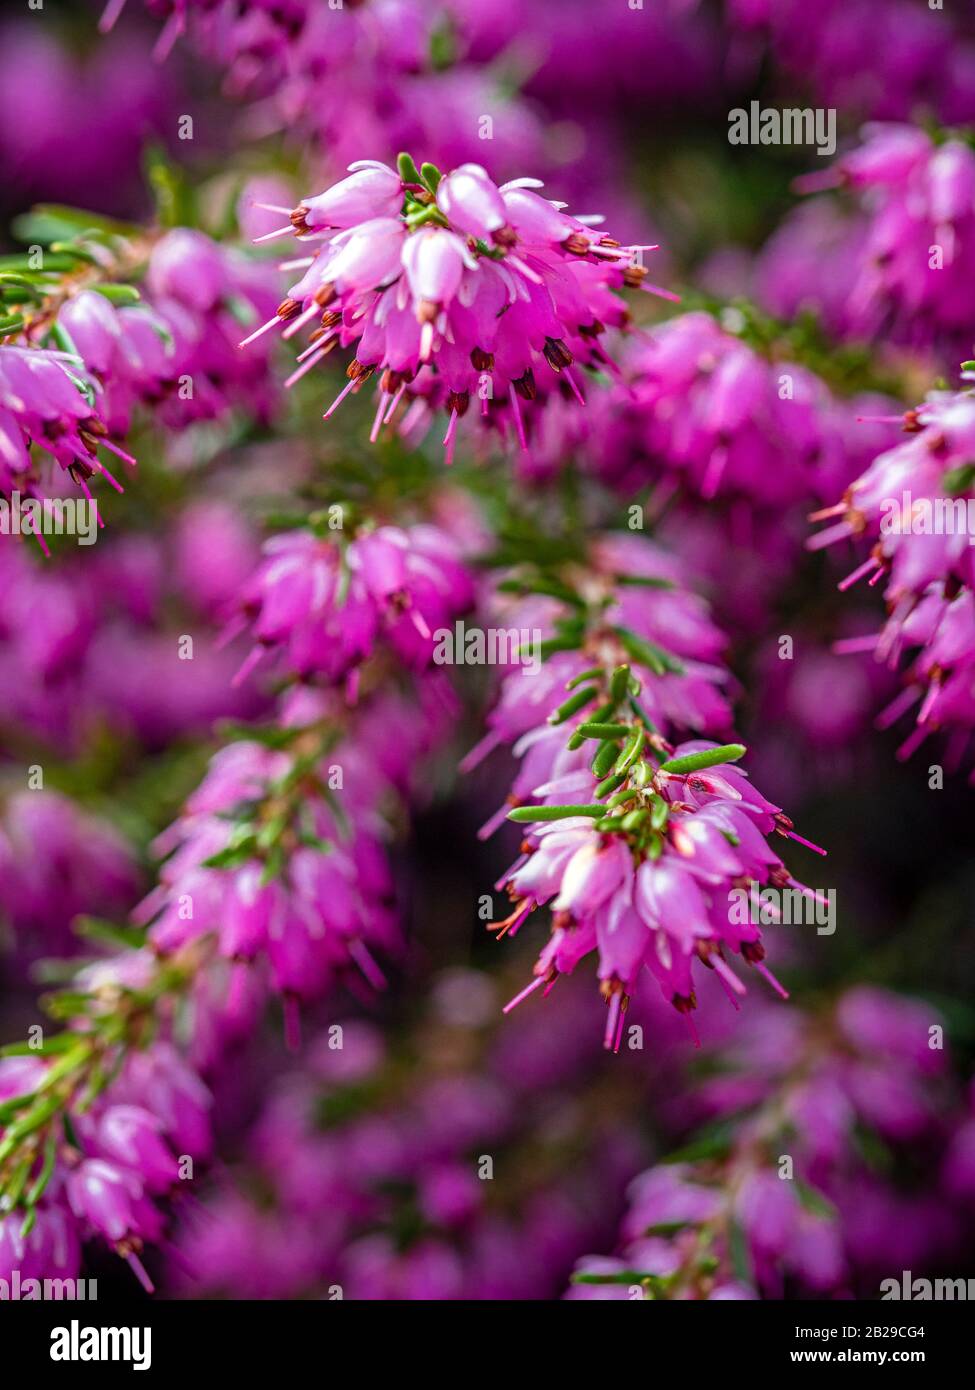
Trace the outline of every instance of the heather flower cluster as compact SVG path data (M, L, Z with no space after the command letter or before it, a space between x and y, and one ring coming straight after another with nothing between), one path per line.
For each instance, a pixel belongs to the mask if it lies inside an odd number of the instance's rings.
M514 934L539 905L551 907L552 932L535 965L531 983L508 1008L543 986L545 993L595 950L601 991L608 1005L603 1045L620 1050L629 1000L644 967L655 977L665 998L689 1018L697 1004L694 965L714 969L734 1006L746 988L725 957L728 952L755 968L784 999L788 995L764 963L765 950L757 924L739 920L731 909L731 889L769 883L812 893L796 882L765 838L774 832L797 839L790 820L727 763L744 755L743 745L717 745L700 740L659 746L656 755L639 756L652 739L642 720L618 715L611 691L606 716L580 723L572 739L598 741L592 764L535 790L543 799L510 812L509 818L529 825L519 858L500 879L514 904L512 914L494 929ZM579 797L574 803L559 801L566 794Z
M585 1258L576 1268L569 1299L643 1298L692 1300L879 1297L881 1279L895 1271L949 1272L961 1249L954 1203L971 1181L971 1155L963 1156L968 1120L954 1097L949 1105L950 1120L943 1117L949 1060L940 1042L944 1024L929 1007L871 987L847 990L825 1017L790 1011L757 1011L745 1020L740 1034L723 1049L721 1073L690 1086L675 1117L690 1142L632 1182L617 1255ZM910 1171L912 1148L929 1147L937 1182L919 1186ZM705 1126L696 1141L693 1126Z
M625 358L625 381L604 406L605 423L593 445L594 467L607 480L628 488L662 478L664 486L678 486L705 499L743 499L753 513L777 514L805 498L826 499L850 479L851 458L866 457L871 438L855 424L857 414L877 413L877 400L866 397L845 401L835 396L815 371L779 353L770 359L707 312L691 312L672 319L651 334L634 339ZM763 546L762 522L753 527L752 544Z
M733 732L733 717L729 698L730 674L722 663L727 639L712 619L707 604L688 587L686 568L676 556L638 534L606 533L591 543L583 557L551 574L528 567L502 580L503 599L494 605L494 617L510 630L542 632L543 665L538 672L518 665L504 674L495 704L486 717L489 732L467 756L462 767L468 772L497 747L511 745L524 764L511 792L513 804L559 773L565 761L563 723L580 723L587 700L575 699L576 708L557 721L548 720L554 708L563 704L566 690L579 686L588 693L587 673L626 663L641 684L640 702L651 727L663 734L690 729L724 736Z
M236 349L241 322L254 322L272 306L262 269L193 229L177 228L149 241L112 234L78 238L50 256L55 265L33 269L29 256L13 257L14 268L3 280L4 308L13 311L3 322L7 337L0 349L0 496L32 498L43 504L59 496L66 478L99 513L90 486L95 479L122 493L125 487L106 462L106 453L134 469L137 460L119 443L131 429L135 406L151 407L159 421L172 429L223 416L244 405L262 423L269 418L274 398L263 353L248 359ZM134 273L137 266L148 291L144 302L136 285L113 278ZM48 543L35 522L24 526L47 554ZM38 460L34 446L52 460L46 467ZM67 260L68 276L60 270L60 260Z
M287 753L252 743L229 744L216 755L203 781L187 802L183 815L156 843L156 852L167 856L160 870L158 885L133 913L135 922L149 927L148 940L156 951L169 955L202 938L215 937L219 954L236 967L230 986L229 1010L248 994L245 975L257 962L266 967L271 987L286 999L289 1038L296 1043L298 1001L317 997L354 969L373 987L382 987L385 979L374 956L397 952L399 941L392 905L393 888L376 805L383 786L354 775L355 751L326 755L313 731L304 748L300 737ZM330 793L337 774L349 776L340 804Z
M878 123L865 127L859 145L837 159L827 172L807 175L798 184L806 192L835 187L851 192L860 210L843 238L841 277L848 290L833 316L846 337L892 341L918 351L933 350L945 365L970 353L975 302L968 267L975 239L975 151L963 132L934 135L913 125ZM820 304L822 279L807 259L803 300L813 306ZM793 232L786 223L780 257L792 248Z
M89 373L104 389L104 407L109 428L122 434L129 428L133 407L139 403L159 404L158 418L171 428L183 428L192 421L213 419L245 403L260 421L269 418L273 402L264 361L237 352L240 322L254 321L268 311L270 294L261 267L194 230L179 227L162 235L150 249L145 276L147 303L116 306L96 290L85 290L69 299L55 321L82 358Z
M627 285L648 287L641 254L650 247L625 246L536 192L539 180L523 178L498 186L480 165L464 164L445 175L429 163L420 169L404 154L395 170L376 161L357 161L346 178L292 210L289 226L264 238L289 235L325 245L294 263L305 268L271 319L252 338L279 324L286 338L313 324L311 339L290 382L314 368L335 346L355 348L346 386L324 414L328 419L348 393L358 392L375 373L379 383L371 438L395 417L401 401L431 396L449 415L444 444L446 462L453 458L459 422L475 401L475 410L527 447L524 415L533 402L563 388L583 401L572 365L613 368L600 339L607 327L623 326L628 312L617 292Z
M880 632L842 641L840 651L869 651L895 669L907 661L901 692L880 718L884 727L913 711L916 725L900 751L906 758L933 730L944 729L952 735L951 762L956 767L963 759L975 717L971 687L975 642L972 559L972 447L975 440L975 395L967 390L933 392L923 404L903 416L904 441L881 454L847 490L842 501L813 518L830 522L807 543L817 549L848 540L872 542L869 556L839 583L842 590L864 579L872 586L882 585L888 615Z
M0 1063L0 1181L8 1214L0 1223L1 1279L13 1268L24 1278L73 1278L78 1272L81 1242L98 1235L127 1260L147 1289L152 1285L141 1258L145 1245L159 1245L181 1181L195 1178L194 1162L210 1158L209 1099L199 1071L222 1071L228 1055L254 1030L269 988L283 999L287 1043L299 1047L299 1006L345 983L354 994L386 988L377 956L392 957L402 951L387 849L389 796L410 794L413 766L436 746L451 705L434 674L412 702L382 691L357 708L355 732L341 745L336 734L342 715L320 692L297 690L282 705L280 726L267 743L230 743L221 750L181 815L154 847L165 858L156 888L133 910L128 930L93 920L91 935L115 946L115 955L96 957L78 970L67 993L50 997L49 1009L70 1026L34 1055L30 1043ZM106 912L134 894L134 874L111 839L91 826L69 869L86 876L87 908L95 908L99 873ZM165 1037L140 1050L176 997L187 1002L192 1020L186 1062ZM11 822L2 846L13 854L44 806L32 802L24 829ZM60 829L53 796L46 852ZM383 761L384 779L376 777L373 753Z
M559 979L595 950L601 991L608 1004L604 1046L619 1051L630 997L645 967L656 979L665 998L686 1016L696 1007L695 964L715 970L734 1005L746 988L725 957L737 954L786 995L764 964L765 951L757 925L736 921L728 895L733 888L770 883L811 893L795 881L766 840L773 833L799 840L788 817L730 764L743 757L745 747L697 738L669 742L672 728L728 728L729 709L717 689L726 674L713 664L725 644L702 604L676 587L674 561L637 537L604 540L596 550L596 572L609 570L603 594L587 574L585 595L596 616L568 588L569 616L558 621L551 643L556 652L539 674L523 670L506 676L488 740L467 759L468 768L497 744L515 739L514 752L523 759L507 803L481 832L489 835L505 816L528 827L519 857L497 882L511 898L513 912L491 929L514 936L540 906L551 909L551 937L539 955L532 982L508 1007L540 989L547 995ZM658 644L665 633L671 649ZM551 581L535 587L551 592Z
M337 1301L601 1299L727 1301L912 1298L911 1278L964 1282L975 1248L972 988L967 771L975 722L975 296L975 25L917 0L491 3L487 0L110 0L98 16L33 15L1 30L9 129L0 139L0 883L0 1239L0 1299L49 1297L43 1281L97 1277L136 1296ZM913 720L895 761L875 729ZM927 768L902 761L936 732Z
M97 1025L92 1031L57 1035L62 1044L43 1057L29 1051L0 1059L0 1185L3 1191L3 1213L0 1217L0 1276L9 1290L12 1277L20 1280L23 1298L33 1296L26 1281L77 1278L81 1267L83 1243L100 1239L127 1262L149 1293L154 1287L141 1258L146 1247L162 1239L169 1210L183 1180L193 1177L193 1165L211 1156L210 1095L168 1042L155 1042L143 1051L124 1052ZM134 990L127 1001L134 1017L140 1006ZM109 1083L113 1059L121 1067Z
M385 525L358 531L350 541L329 530L327 521L322 535L314 529L290 531L266 542L263 561L241 589L240 610L226 631L233 634L247 626L256 642L237 679L256 668L268 654L292 679L354 684L359 667L383 644L407 668L421 670L431 664L437 630L451 625L473 603L474 589L459 546L443 528L428 523L404 527Z
M774 623L777 605L801 566L808 510L832 501L883 448L890 434L886 421L896 404L870 381L854 377L838 389L826 381L821 350L754 311L731 306L717 316L701 311L685 312L649 332L633 332L621 356L622 379L590 395L584 411L558 397L533 419L528 452L518 457L517 472L528 487L552 487L578 471L607 488L628 507L630 525L634 524L634 498L640 502L637 520L686 563L697 588L708 594L727 632L749 635Z

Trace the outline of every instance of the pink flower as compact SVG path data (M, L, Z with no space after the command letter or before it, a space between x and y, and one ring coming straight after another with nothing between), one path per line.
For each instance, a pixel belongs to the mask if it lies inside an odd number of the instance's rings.
M732 909L743 885L772 883L810 892L792 879L764 837L773 831L795 838L789 819L757 793L742 773L726 764L744 751L739 744L724 748L699 740L670 749L659 744L649 760L638 755L651 745L646 729L625 714L600 706L603 711L590 727L583 712L569 743L588 737L597 749L592 770L573 772L534 788L535 805L521 805L507 814L528 827L519 858L500 880L514 903L512 914L491 929L516 934L538 906L551 906L552 932L536 963L534 980L505 1010L543 985L547 995L559 978L595 950L602 992L609 1005L604 1045L619 1050L627 1005L644 967L657 979L664 996L686 1015L696 1006L694 969L703 965L714 971L734 1005L745 988L725 958L736 954L762 974L782 996L784 992L762 963L765 953L756 917ZM601 783L613 763L628 769ZM605 748L611 755L597 767Z
M66 1186L68 1199L75 1215L116 1246L129 1243L140 1243L143 1238L157 1240L162 1233L162 1221L158 1212L143 1196L142 1184L134 1174L101 1159L86 1159L68 1176Z
M465 267L475 272L478 266L460 238L452 233L435 227L424 227L408 240L403 251L402 259L408 285L418 309L418 317L423 321L435 318L439 312L451 302L460 287Z
M43 500L51 483L34 469L28 450L32 443L49 453L61 471L67 473L87 499L92 497L87 481L97 474L104 476L119 491L123 490L97 454L102 446L132 465L136 460L108 440L108 427L97 406L92 382L86 378L84 366L70 363L60 351L5 345L0 347L0 494L6 495L14 491ZM38 534L38 542L46 552L47 548L44 538Z
M864 129L862 145L837 159L831 171L799 181L802 187L813 190L836 184L850 187L860 196L862 233L851 243L848 302L841 321L845 335L858 340L881 337L919 349L934 349L951 365L969 352L975 295L967 270L975 241L975 153L965 141L952 137L939 141L915 126L873 123ZM806 288L806 301L817 305L822 293L813 278Z
M498 235L506 225L508 210L505 198L480 165L469 163L460 166L442 179L437 190L437 204L454 227L459 231L475 238L498 241L504 239Z
M868 577L871 587L883 581L888 614L879 632L838 642L835 650L849 653L870 651L893 670L904 664L904 688L877 720L882 728L893 724L916 707L916 725L897 755L906 758L937 728L950 732L949 764L959 766L975 723L975 703L971 691L971 675L975 667L975 557L971 543L975 484L971 461L975 438L975 394L968 387L958 392L937 391L903 417L906 440L883 453L848 488L841 502L813 515L830 523L806 543L815 550L849 539L871 541L869 555L838 584L841 591Z
M301 231L318 231L330 228L350 228L374 218L391 218L399 212L403 198L403 185L400 176L387 166L377 161L364 160L350 165L350 174L322 194L304 199L292 216Z
M385 286L397 278L401 271L405 232L399 219L384 217L369 220L353 226L333 239L321 265L313 268L315 273L305 277L306 281L321 284L323 277L327 276L326 283L341 294L358 292ZM301 286L291 290L291 298L301 295Z
M147 273L147 284L153 295L178 300L201 312L211 311L230 285L220 249L204 234L193 229L176 228L163 236L153 249Z
M630 863L625 848L619 841L611 840L606 846L587 837L564 866L560 878L559 893L553 903L553 910L579 916L593 912L607 900L629 875Z
M160 1193L171 1190L179 1177L176 1159L162 1137L163 1125L160 1119L139 1105L112 1104L99 1115L91 1141L103 1157L112 1162L123 1165L139 1175L149 1191Z

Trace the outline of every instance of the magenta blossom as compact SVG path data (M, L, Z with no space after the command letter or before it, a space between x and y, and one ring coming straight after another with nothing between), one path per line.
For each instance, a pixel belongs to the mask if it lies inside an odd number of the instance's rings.
M209 1094L168 1043L157 1041L147 1049L126 1055L89 1109L74 1113L70 1143L57 1116L42 1147L49 1158L42 1164L38 1148L30 1216L20 1209L0 1218L0 1277L8 1278L11 1267L20 1269L22 1278L76 1277L81 1243L98 1235L126 1260L148 1291L153 1289L140 1257L145 1243L158 1243L166 1224L164 1200L173 1196L183 1180L193 1176L193 1162L210 1156ZM7 1100L44 1089L58 1054L49 1057L0 1059L0 1098Z
M515 752L523 757L509 802L480 832L490 835L504 816L528 827L518 859L498 880L514 904L510 915L490 929L514 935L539 906L551 908L552 933L535 966L535 979L507 1008L543 986L546 994L587 955L596 951L602 992L609 1005L604 1045L619 1051L629 999L645 967L656 978L663 994L685 1016L696 1006L694 966L712 968L733 1004L746 989L725 956L739 955L785 995L765 966L759 913L748 909L760 884L816 895L794 880L766 839L773 832L805 843L779 808L764 798L733 764L746 752L743 746L696 739L673 746L655 722L671 676L684 670L672 652L624 627L611 627L612 643L596 629L588 652L584 632L565 625L564 646L582 648L552 657L538 672L509 677L491 736L474 754L519 734ZM683 615L691 643L722 640L691 605ZM668 609L671 641L680 631L680 603ZM645 557L651 574L642 571L652 596L657 566L652 551ZM632 659L609 668L622 651ZM653 597L645 601L652 628ZM672 722L687 723L687 709ZM599 597L590 582L589 598Z
M194 421L222 417L236 406L267 420L273 404L264 352L245 357L236 350L241 319L255 321L272 307L260 266L193 229L173 228L156 241L149 251L146 272L146 296L142 303L117 307L92 288L70 297L58 314L58 323L80 355L90 376L103 390L103 407L108 428L122 434L128 429L134 407L141 403L157 408L164 424L181 428Z
M530 798L534 788L588 764L583 749L566 750L563 728L548 717L566 697L566 690L598 662L628 663L641 683L641 706L653 725L666 736L691 730L718 736L730 735L734 725L728 692L732 680L722 661L727 639L711 618L707 604L686 587L686 569L674 555L637 534L608 533L596 539L589 548L584 569L569 576L591 607L588 625L571 638L554 637L567 621L561 600L533 595L495 604L498 623L511 632L536 632L566 649L555 651L539 668L514 664L503 676L497 700L487 717L488 733L465 758L461 770L470 771L497 747L511 743L522 761L505 807L485 824L481 837L491 834L509 806ZM570 727L584 718L583 712L570 716Z
M813 516L831 523L807 543L815 550L849 539L872 542L870 553L839 585L842 590L867 577L871 586L883 583L888 616L880 632L839 642L837 649L846 652L871 651L894 670L908 658L903 690L878 720L882 727L892 724L917 705L916 727L899 752L907 758L933 730L944 729L951 735L950 764L957 767L963 759L975 721L970 679L975 668L973 536L975 532L975 490L971 460L975 436L975 394L969 388L957 393L934 391L922 405L903 416L906 440L878 456L867 470L849 486L841 502Z
M6 345L0 346L0 495L7 497L13 492L42 501L54 495L61 475L51 470L40 473L30 455L32 444L45 451L94 506L88 481L98 474L119 491L123 489L97 452L102 447L134 466L135 460L108 438L109 430L83 363L60 351ZM42 534L33 528L42 549L48 550Z
M834 185L850 189L863 203L863 233L857 233L846 255L854 266L845 318L847 331L852 337L891 340L918 349L936 349L951 362L971 351L975 296L968 269L975 240L975 151L960 137L937 142L926 132L913 126L876 124L865 127L862 144L837 160L828 172L809 175L800 185L810 191ZM815 303L817 294L813 283L808 298Z
M595 778L586 768L539 788L543 800L508 814L530 826L519 858L501 879L515 906L510 916L493 929L515 933L537 907L548 905L552 913L552 932L536 963L534 980L507 1008L542 986L546 994L585 957L596 951L601 990L609 1005L604 1045L619 1051L629 999L645 967L656 978L664 996L685 1016L696 1006L694 966L714 969L733 1004L746 989L725 958L736 954L762 974L784 998L785 992L763 963L765 952L755 913L732 911L733 888L744 901L757 883L787 886L810 893L793 879L765 838L774 831L795 838L789 819L760 795L737 769L710 770L712 756L719 763L730 754L701 741L680 745L640 787L624 787L612 798L620 812L597 800Z
M329 417L344 397L378 374L379 390L372 437L392 418L404 396L433 394L450 415L444 443L448 463L452 457L458 422L476 397L483 417L501 411L525 446L524 405L564 384L579 400L582 394L571 369L574 361L596 368L611 366L599 339L606 326L621 325L628 315L616 291L645 281L641 247L625 247L535 192L540 182L524 178L498 187L480 165L466 164L443 176L429 164L419 173L408 156L401 156L398 172L370 160L353 164L349 176L322 194L305 200L291 215L291 226L270 235L296 234L301 242L324 243L297 263L305 270L272 318L252 338L280 323L289 338L307 325L317 324L292 381L315 366L336 345L355 348L347 386L326 413Z
M167 954L215 932L220 953L241 972L253 966L269 973L273 987L289 1001L289 1030L296 1024L295 1003L322 995L340 976L356 969L374 986L385 983L372 951L395 951L399 942L391 909L392 885L372 799L381 789L350 776L339 807L325 797L328 767L291 781L293 758L252 743L229 744L214 758L208 775L187 803L185 815L166 832L156 847L168 856L159 873L159 884L135 912L137 922L150 924L149 938L156 950ZM235 994L245 981L230 981Z
M435 650L435 632L449 627L472 604L473 586L455 541L439 527L422 524L407 527L385 526L360 531L350 542L320 537L310 531L293 531L273 538L264 546L264 560L242 590L241 613L228 630L237 631L250 619L256 643L238 679L255 667L266 653L274 653L288 672L302 679L319 674L330 682L342 682L383 642L408 666L420 669L430 664Z
M752 509L767 508L778 525L781 512L791 503L828 497L852 478L858 452L869 446L852 426L856 411L834 397L824 382L809 369L790 360L770 360L706 312L679 315L648 335L635 340L625 360L626 386L615 388L603 411L603 429L592 443L593 469L609 481L630 487L659 477L663 468L665 487L678 483L707 502L714 498L744 498Z

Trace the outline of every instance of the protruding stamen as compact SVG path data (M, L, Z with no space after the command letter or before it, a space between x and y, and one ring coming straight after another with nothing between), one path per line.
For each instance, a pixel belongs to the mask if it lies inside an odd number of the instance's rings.
M323 419L328 419L332 416L346 396L354 389L357 384L355 380L350 380L323 415Z
M525 999L546 983L546 976L538 976L518 994L504 1006L502 1012L506 1015Z

